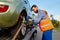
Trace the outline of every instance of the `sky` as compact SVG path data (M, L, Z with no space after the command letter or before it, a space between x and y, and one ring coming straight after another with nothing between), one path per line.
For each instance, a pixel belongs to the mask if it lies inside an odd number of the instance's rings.
M33 4L37 5L39 9L46 10L49 14L50 16L52 14L55 19L60 21L60 0L28 0L30 4L31 7Z

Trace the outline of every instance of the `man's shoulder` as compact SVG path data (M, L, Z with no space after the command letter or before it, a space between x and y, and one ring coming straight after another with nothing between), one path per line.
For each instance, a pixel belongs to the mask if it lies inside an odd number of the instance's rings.
M40 10L43 12L48 12L45 10Z
M43 12L47 14L48 14L46 10L40 10Z

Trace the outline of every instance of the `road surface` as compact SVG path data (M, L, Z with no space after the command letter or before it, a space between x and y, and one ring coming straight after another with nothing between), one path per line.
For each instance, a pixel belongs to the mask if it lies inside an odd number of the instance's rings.
M53 40L60 40L60 31L56 30L53 30ZM42 40L42 32L40 32L38 27L37 26L37 31L38 31L36 36L35 39L36 40ZM22 40L29 40L29 38L31 35L31 33L26 34L28 35Z

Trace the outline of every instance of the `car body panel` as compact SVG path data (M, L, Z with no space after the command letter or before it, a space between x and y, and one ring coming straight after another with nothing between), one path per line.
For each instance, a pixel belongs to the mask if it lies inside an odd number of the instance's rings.
M24 2L24 0L0 0L0 5L8 5L9 7L7 11L5 12L0 12L0 28L11 27L17 23L16 21L20 14L23 9L26 8L26 11L28 7L27 6ZM27 4L28 4L28 3L27 2ZM27 13L28 13L28 12L27 11Z

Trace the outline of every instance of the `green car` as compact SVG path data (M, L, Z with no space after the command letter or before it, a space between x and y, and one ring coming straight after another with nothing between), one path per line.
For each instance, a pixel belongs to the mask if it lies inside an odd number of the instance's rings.
M15 34L19 28L22 21L20 15L24 14L22 15L27 16L29 13L30 15L31 10L30 9L30 5L28 0L0 0L0 35L3 34L7 34L6 37L7 35L11 36L15 35ZM22 30L20 30L20 34L21 32L22 33ZM1 40L1 39L0 38L0 40ZM2 38L2 40L3 40L3 39ZM22 35L22 34L21 34L21 35Z
M12 27L17 24L19 17L22 11L25 12L23 10L27 11L24 13L29 13L30 11L30 7L29 9L30 6L28 0L0 0L0 28L4 28L9 27L7 28Z

